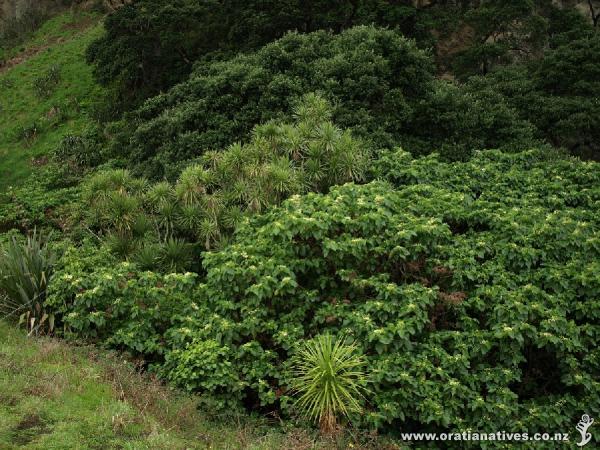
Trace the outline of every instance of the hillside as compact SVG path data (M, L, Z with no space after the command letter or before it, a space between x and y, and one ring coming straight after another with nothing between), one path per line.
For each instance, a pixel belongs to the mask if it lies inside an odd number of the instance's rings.
M12 51L4 66L0 68L0 191L5 191L8 187L22 184L36 168L45 164L47 159L65 135L79 132L90 122L89 113L101 89L93 83L90 68L85 64L84 52L88 44L101 33L100 16L88 13L72 13L68 12L55 17L47 22L25 43Z
M563 439L583 445L599 439L600 390L600 1L504 0L399 1L395 0L283 0L279 2L224 0L0 0L0 276L0 449L332 449L510 449L555 449Z

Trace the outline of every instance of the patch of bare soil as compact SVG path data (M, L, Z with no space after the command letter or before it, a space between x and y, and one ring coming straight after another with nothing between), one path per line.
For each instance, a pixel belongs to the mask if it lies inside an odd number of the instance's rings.
M31 165L35 167L41 167L47 165L49 162L49 158L46 156L41 156L43 157L36 158L32 158L31 161Z
M75 22L67 23L63 25L62 29L66 31L70 30L81 31L85 30L91 26L96 23L97 19L93 17L87 17L82 20Z
M18 55L8 60L4 61L0 61L0 73L5 72L14 67L20 64L41 53L49 48L56 43L60 43L65 40L61 38L60 38L49 41L50 42L42 46L28 48Z
M442 72L444 72L448 69L448 65L452 57L468 48L473 42L475 35L475 30L470 26L466 24L462 24L458 29L446 35L441 35L440 33L432 32L437 39L436 51L438 62L442 68Z

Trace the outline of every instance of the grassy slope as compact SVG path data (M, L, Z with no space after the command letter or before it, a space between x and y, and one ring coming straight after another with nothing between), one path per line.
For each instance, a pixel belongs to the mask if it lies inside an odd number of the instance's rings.
M58 340L31 338L0 321L0 449L9 450L19 448L40 450L59 449L144 449L161 450L223 448L273 449L348 448L348 441L340 442L336 445L314 442L306 432L296 431L285 434L257 422L243 422L231 421L226 425L210 421L198 413L193 399L179 396L152 380L142 377L114 355L89 348L72 347Z
M65 13L50 20L25 44L20 47L13 53L24 60L0 73L0 191L4 191L8 186L21 184L34 170L33 160L44 156L54 150L65 134L76 132L84 128L88 120L86 112L100 91L93 81L90 68L85 64L84 51L89 42L101 33L100 16L82 13ZM34 80L45 73L53 65L60 66L61 80L50 98L38 98L33 87ZM29 143L19 138L20 129L37 124L37 137Z

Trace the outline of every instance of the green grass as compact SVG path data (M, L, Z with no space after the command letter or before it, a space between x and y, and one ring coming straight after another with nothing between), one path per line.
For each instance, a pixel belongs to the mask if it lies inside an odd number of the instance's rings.
M21 185L35 170L35 166L54 150L66 134L80 132L89 122L88 111L101 93L101 88L94 83L90 67L86 64L84 55L87 45L102 32L99 15L69 12L58 16L45 23L28 42L10 51L12 57L19 58L19 63L0 73L0 193L9 187ZM41 98L35 92L34 81L45 74L54 64L60 68L61 78L53 93L47 98ZM35 124L38 131L33 139L28 140L21 138L22 130Z
M0 450L10 450L20 448L35 450L66 449L169 449L265 449L360 448L359 444L350 444L347 436L336 441L321 441L314 439L310 432L294 429L283 433L279 428L262 421L238 418L219 422L202 415L196 408L196 400L167 389L151 378L141 375L116 355L89 347L75 347L58 340L46 338L29 338L23 333L0 321Z

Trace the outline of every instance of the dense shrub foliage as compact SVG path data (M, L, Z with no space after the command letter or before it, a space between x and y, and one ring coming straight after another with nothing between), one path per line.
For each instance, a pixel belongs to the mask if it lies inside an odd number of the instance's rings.
M495 72L484 78L471 80L471 89L493 89L505 97L506 101L518 111L522 117L533 124L540 136L557 147L564 147L574 154L587 158L600 159L600 35L596 33L577 39L568 41L546 52L543 58L522 66L515 66Z
M235 144L223 151L206 153L202 158L182 171L176 183L162 182L151 184L121 169L102 171L92 176L83 186L84 222L99 233L107 235L109 244L118 255L132 256L144 269L185 270L192 268L193 258L190 245L211 249L227 241L238 223L247 215L263 212L270 206L279 204L291 195L313 191L326 192L330 186L347 182L364 180L368 169L369 153L364 143L331 123L331 107L320 97L309 93L294 109L295 124L272 122L256 127L249 143Z
M64 305L65 322L88 335L98 335L117 346L166 356L160 373L177 384L216 399L217 404L290 411L288 363L298 343L319 333L349 333L366 356L373 393L365 404L366 413L353 418L357 423L386 430L427 430L569 429L583 411L597 416L600 397L598 275L600 256L600 172L597 164L549 156L537 151L508 155L497 152L478 153L470 163L442 163L434 156L415 160L403 151L386 154L373 170L386 181L332 188L331 193L296 196L270 212L244 221L230 246L204 255L206 279L192 291L185 275L167 276L137 274L132 265L81 270L73 254L51 295L49 304ZM171 293L172 285L189 286L185 295ZM130 328L144 327L144 332L130 332Z
M77 193L78 189L72 185L80 180L73 177L69 167L60 168L50 165L39 172L39 177L32 179L24 186L10 187L5 191L0 193L0 233L13 229L17 229L25 233L32 231L36 228L50 228L61 229L65 227L67 216L63 210L78 198Z
M197 276L191 273L161 275L157 273L136 271L133 265L127 262L118 262L105 250L88 243L80 248L72 246L66 249L54 276L56 281L50 285L47 306L61 316L60 326L66 336L73 335L143 355L147 360L152 361L164 352L164 342L162 338L167 330L171 328L177 317L193 297Z
M106 33L88 49L88 60L94 64L96 78L102 84L115 87L126 107L172 86L190 73L195 61L204 57L214 58L220 55L252 50L280 38L288 31L310 32L322 29L340 31L355 25L372 23L400 28L413 37L427 36L428 32L417 26L417 10L407 2L390 2L377 0L332 2L320 0L250 1L178 0L167 2L160 0L139 0L110 15L105 23Z
M101 84L115 88L117 101L126 109L146 98L165 90L187 77L197 60L204 62L243 51L251 51L282 37L289 31L308 33L319 30L331 30L337 33L357 25L374 25L396 30L409 37L417 40L422 48L434 47L440 68L453 68L458 75L482 74L494 67L517 60L528 59L540 52L556 33L590 27L575 9L576 2L555 2L548 0L443 0L439 1L351 0L338 1L310 0L250 1L224 0L177 0L166 2L159 0L137 0L108 17L105 24L106 34L91 45L87 59L94 65L96 78ZM446 41L455 43L448 46Z
M376 147L387 147L401 143L414 153L426 153L438 148L448 159L466 158L474 148L525 148L532 143L532 132L526 124L518 120L501 96L490 93L468 92L434 79L432 60L410 41L393 31L366 27L357 27L336 35L326 32L318 32L305 35L290 34L252 54L238 56L230 60L199 66L187 81L145 103L123 126L126 138L113 140L114 155L122 155L125 146L127 163L151 177L171 176L169 168L175 162L197 157L207 150L223 147L244 138L255 125L276 118L288 116L294 103L306 92L320 92L334 104L333 120L343 128L350 128L359 136L374 142Z
M72 172L78 175L84 174L86 168L97 166L103 161L103 155L98 150L98 144L102 138L97 127L92 127L79 134L70 134L64 135L60 143L54 150L52 156L54 161L60 164L67 164Z
M318 424L325 435L352 424L359 430L396 436L401 432L571 432L582 414L600 415L600 165L572 157L600 159L600 52L596 0L588 2L592 21L581 15L583 3L542 0L338 1L136 0L107 16L104 35L90 46L86 55L107 95L85 115L67 70L39 41L0 52L11 57L10 66L30 57L44 65L23 83L35 117L0 129L12 147L0 150L8 168L16 155L22 163L0 194L0 314L20 315L30 331L46 331L122 350L165 381L198 395L215 413L237 411ZM10 78L0 75L0 86L15 90L24 71L9 66ZM51 244L31 231L55 229ZM480 448L463 442L443 448Z

